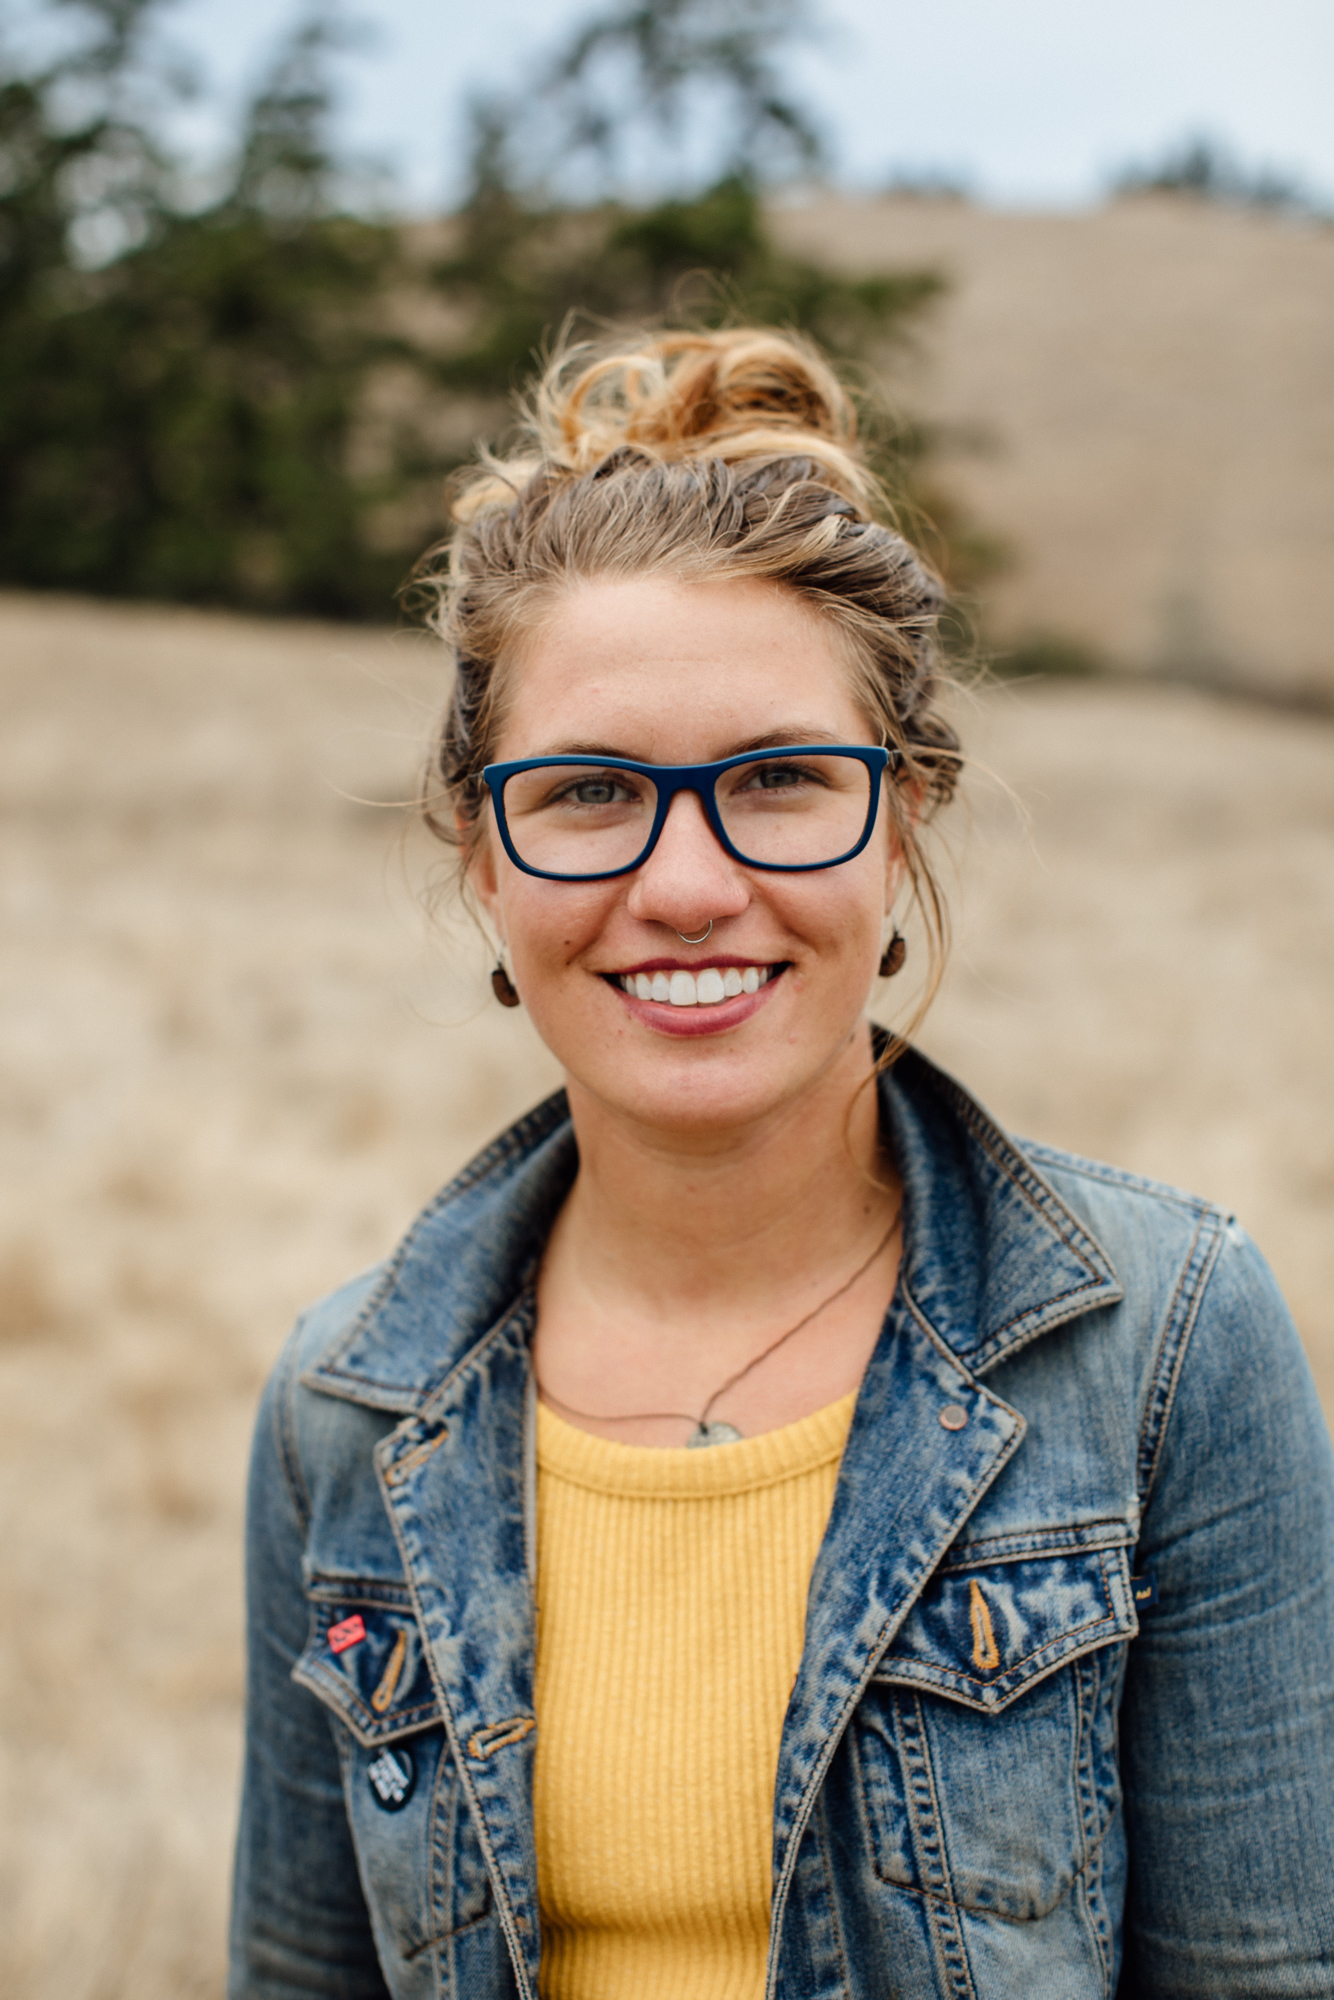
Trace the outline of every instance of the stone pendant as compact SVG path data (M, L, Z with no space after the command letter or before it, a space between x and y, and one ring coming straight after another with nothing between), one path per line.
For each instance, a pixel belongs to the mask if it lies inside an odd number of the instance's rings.
M688 1448L699 1448L742 1441L744 1435L733 1426L723 1421L700 1422L687 1441Z

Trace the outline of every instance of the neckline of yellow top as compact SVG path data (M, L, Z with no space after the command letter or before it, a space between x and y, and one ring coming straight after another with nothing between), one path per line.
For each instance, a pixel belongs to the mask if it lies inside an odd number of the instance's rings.
M610 1440L569 1423L545 1403L538 1404L537 1457L539 1472L587 1489L632 1499L704 1499L753 1491L794 1478L841 1457L851 1425L858 1394L857 1389L790 1424L705 1451L692 1451L682 1446L638 1446Z
M540 1399L559 1414L583 1422L621 1424L651 1420L677 1420L695 1425L685 1444L692 1448L729 1445L742 1441L744 1434L731 1423L710 1418L714 1406L734 1387L853 1288L877 1260L898 1233L902 1217L901 1201L887 1231L864 1262L832 1293L774 1339L712 1392L699 1414L662 1410L602 1414L575 1407L557 1396L533 1373Z

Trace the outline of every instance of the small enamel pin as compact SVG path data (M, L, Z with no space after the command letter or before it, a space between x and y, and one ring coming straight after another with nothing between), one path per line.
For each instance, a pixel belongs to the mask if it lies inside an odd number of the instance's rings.
M387 1811L396 1811L405 1806L412 1794L416 1779L415 1761L411 1751L402 1746L383 1747L368 1767L368 1776L373 1795L381 1808Z
M366 1638L366 1629L361 1614L355 1614L329 1627L327 1635L330 1648L337 1656Z

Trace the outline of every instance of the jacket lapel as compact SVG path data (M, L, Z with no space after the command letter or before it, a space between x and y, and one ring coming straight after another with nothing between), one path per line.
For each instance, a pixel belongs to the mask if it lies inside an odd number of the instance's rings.
M900 1292L891 1310L863 1385L843 1460L831 1517L811 1579L803 1656L784 1724L775 1794L773 1940L777 1940L802 1834L839 1738L876 1664L950 1544L1022 1440L1025 1420L956 1362Z
M910 1049L881 1083L882 1116L904 1186L904 1257L894 1300L863 1382L827 1530L811 1579L802 1662L785 1719L776 1785L771 1970L801 1838L838 1740L872 1672L945 1552L1024 1438L1025 1420L978 1377L1043 1332L1123 1295L1106 1253L981 1108L949 1078Z
M524 1438L528 1423L528 1354L535 1309L529 1292L429 1401L376 1448L377 1472L428 1649L432 1673L454 1756L488 1865L515 1971L527 2000L536 2000L539 1945L536 1856L533 1827L535 1605L528 1546Z
M577 1169L577 1153L562 1092L516 1125L465 1170L418 1219L355 1320L302 1377L309 1388L406 1415L375 1449L376 1474L422 1632L445 1728L490 1874L500 1919L523 2000L536 2000L539 1933L533 1811L535 1612L530 1463L529 1350L535 1307L526 1281Z

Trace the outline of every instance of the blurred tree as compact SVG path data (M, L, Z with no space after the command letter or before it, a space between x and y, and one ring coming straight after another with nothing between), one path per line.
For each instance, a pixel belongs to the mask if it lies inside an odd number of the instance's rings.
M388 605L403 558L376 548L366 524L383 486L350 475L351 446L370 372L405 349L377 325L379 300L402 264L396 232L343 212L346 177L324 139L330 103L323 62L334 32L313 19L298 27L250 108L226 187L205 209L182 207L173 170L145 131L112 108L145 58L156 0L85 0L95 31L90 42L34 78L11 78L0 90L0 323L7 359L0 395L0 577L13 582L144 596L237 602L339 614ZM90 268L79 256L80 239L121 238L119 252ZM74 123L61 114L71 102L83 112Z
M471 183L451 252L434 267L434 282L467 309L464 333L439 360L436 376L450 390L470 396L480 429L495 433L536 351L558 327L593 335L626 323L712 324L752 320L808 331L845 367L858 389L876 468L906 530L925 546L957 591L971 591L1000 559L1000 544L978 532L930 475L938 433L889 409L878 376L897 350L918 338L922 312L945 288L939 272L918 269L851 279L781 251L767 222L762 195L777 180L816 172L826 163L822 137L787 92L772 52L809 25L800 0L635 0L621 11L597 17L579 31L524 95L475 104ZM692 160L691 121L707 117L713 135L713 184L646 207L628 207L612 194L633 168L633 143L652 125ZM593 199L573 209L560 196L573 182Z
M417 551L443 527L442 478L479 436L505 428L512 394L542 343L568 322L585 331L655 318L697 324L744 317L804 328L864 374L906 338L942 281L925 271L849 280L781 252L766 224L760 191L778 174L809 171L823 159L820 138L785 92L772 50L804 22L800 0L649 0L588 23L519 99L476 107L470 191L444 254L422 255L416 235L367 218L368 189L331 146L328 60L343 38L326 5L298 24L252 104L223 184L200 206L155 138L163 101L179 88L153 37L162 0L50 0L83 19L84 40L40 71L0 76L0 582L340 615L386 616ZM880 469L913 526L957 583L969 584L988 550L933 496L934 531L919 509L931 436L881 413L873 428ZM719 137L711 184L638 209L610 197L635 136L651 125L697 158L682 132L705 112ZM578 168L586 198L575 204L561 182Z
M548 176L566 180L582 166L595 172L594 192L604 196L635 173L633 142L654 131L676 149L695 136L690 127L708 120L715 138L713 166L703 177L770 181L817 168L825 161L825 142L805 111L789 93L773 54L794 37L811 34L807 0L633 0L629 6L586 22L549 65L530 96L525 124Z
M1113 194L1132 195L1160 193L1189 195L1201 200L1308 215L1320 214L1318 204L1297 179L1271 168L1248 169L1221 143L1207 135L1196 135L1169 149L1156 164L1125 169L1113 180Z

